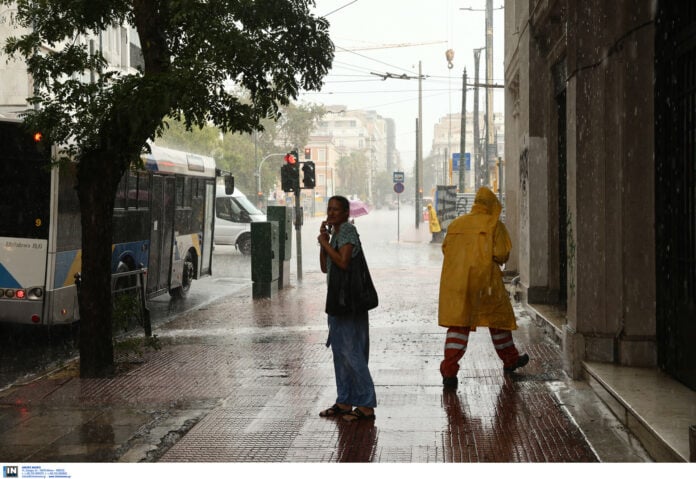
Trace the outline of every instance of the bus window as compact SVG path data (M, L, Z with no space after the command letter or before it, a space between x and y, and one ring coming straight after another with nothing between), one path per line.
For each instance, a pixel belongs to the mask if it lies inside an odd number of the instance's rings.
M176 177L176 207L181 209L184 205L184 190L185 184L184 177Z
M123 175L118 186L115 198L115 202L114 205L115 209L125 209L126 205L126 199L127 175Z
M138 175L138 201L137 201L139 209L149 209L149 177L148 173L144 172L140 172Z
M192 198L195 193L195 191L193 188L192 178L186 178L184 183L185 187L184 194L184 208L191 208Z
M191 195L193 199L197 199L201 198L202 194L201 183L198 178L192 178L190 179L191 183Z
M133 171L129 170L128 174L127 187L128 194L127 195L127 209L137 209L138 203L138 173Z

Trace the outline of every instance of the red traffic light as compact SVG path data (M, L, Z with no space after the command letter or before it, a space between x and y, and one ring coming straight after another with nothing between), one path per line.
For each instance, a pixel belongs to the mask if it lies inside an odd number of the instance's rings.
M295 156L293 154L289 153L285 155L284 159L285 163L292 165L296 164L297 160Z
M304 150L304 154L305 160L310 160L311 158L311 148L309 147L305 147Z

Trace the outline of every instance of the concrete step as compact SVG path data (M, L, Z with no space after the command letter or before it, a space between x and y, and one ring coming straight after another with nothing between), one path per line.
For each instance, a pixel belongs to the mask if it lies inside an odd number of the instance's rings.
M623 426L633 433L653 459L658 462L696 462L696 393L657 368L641 368L624 366L610 363L584 362L583 366L585 379L594 392L613 413ZM552 306L535 304L525 306L534 319L552 335L558 344L562 344L562 333L565 322L564 312Z

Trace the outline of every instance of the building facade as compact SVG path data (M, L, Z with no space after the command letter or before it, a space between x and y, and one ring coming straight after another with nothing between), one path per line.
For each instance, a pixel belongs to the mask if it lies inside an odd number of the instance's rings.
M696 357L693 346L696 336L696 150L694 105L696 101L696 45L693 40L696 12L695 3L642 0L619 0L615 2L568 0L509 0L505 2L505 135L507 224L515 246L508 267L519 272L520 293L530 306L551 305L556 312L567 372L577 379L583 376L584 361L659 368L692 389L696 389Z
M143 61L139 39L135 30L128 26L114 24L105 30L91 35L80 35L76 40L77 44L85 45L89 51L101 51L108 64L109 69L133 73L143 65ZM0 52L0 114L5 116L14 117L27 108L28 104L26 99L33 95L33 83L24 63L21 59L11 60L5 55ZM9 37L22 35L27 32L16 22L17 6L13 4L9 6L4 5L0 6L0 45L4 45ZM90 81L92 73L86 70L79 80L86 82Z
M368 161L367 175L368 191L367 200L379 203L376 191L376 182L378 177L400 166L400 158L395 146L395 124L392 119L384 118L374 111L368 110L349 110L344 105L326 106L327 112L312 133L311 141L320 151L327 143L331 143L331 150L336 156L332 165L334 189L342 185L340 176L336 169L336 161L342 157L349 156L353 152L358 152L364 154Z
M472 161L461 163L459 171L453 171L449 176L449 162L453 154L459 153L461 148L461 111L441 117L434 126L433 140L429 156L436 158L434 164L436 169L435 176L438 185L459 185L459 175L463 170L465 177L465 193L475 193L475 158L477 154L485 157L485 113L479 113L479 146L476 145L474 133L474 112L467 112L465 124L466 132L465 147ZM494 136L496 140L494 157L495 161L488 161L488 170L484 176L488 179L488 184L497 194L499 185L504 184L504 176L499 166L504 164L505 124L504 114L499 113L493 114Z

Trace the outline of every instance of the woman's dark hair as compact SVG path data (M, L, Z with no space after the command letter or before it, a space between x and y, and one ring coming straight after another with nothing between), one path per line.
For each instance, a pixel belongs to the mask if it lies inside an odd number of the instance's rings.
M338 195L334 196L333 196L328 200L330 201L334 200L340 203L344 211L349 211L350 209L350 205L349 201L346 197Z

